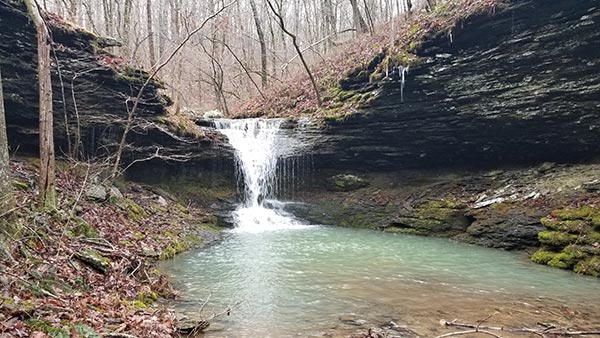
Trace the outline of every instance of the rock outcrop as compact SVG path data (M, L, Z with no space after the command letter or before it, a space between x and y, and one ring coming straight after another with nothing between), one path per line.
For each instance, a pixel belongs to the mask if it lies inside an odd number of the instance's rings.
M405 73L403 82L397 68L388 79L377 80L367 72L361 72L341 81L342 90L359 95L371 94L375 97L368 106L351 115L326 119L325 126L313 132L317 167L325 168L369 170L392 170L406 168L464 166L474 167L489 166L501 163L527 164L545 161L569 162L589 159L600 154L599 114L600 96L600 75L597 70L600 66L600 6L593 0L570 2L551 2L540 0L513 0L495 13L473 16L454 29L429 40L415 50L421 61Z
M330 224L351 227L379 229L387 232L428 236L448 237L464 242L508 250L520 250L544 246L545 258L552 258L574 244L582 246L585 242L585 252L593 252L598 236L600 214L597 206L600 200L600 193L586 189L600 174L600 164L578 165L553 165L545 163L534 167L487 171L469 171L453 169L437 170L406 170L397 172L363 173L364 177L369 180L370 185L351 191L330 191L329 184L330 172L317 173L313 184L306 187L296 198L302 203L289 203L285 206L294 214L316 224ZM560 246L551 246L548 239L561 238ZM544 236L545 225L551 232L551 236ZM589 254L577 256L590 259L596 256ZM572 261L569 268L573 268L578 261ZM565 206L575 206L562 211Z
M539 232L538 237L543 247L533 255L532 260L537 263L570 270L580 273L600 277L600 213L597 206L586 206L580 207L570 207L553 211L549 216L541 219L547 231Z
M55 142L58 154L65 154L76 147L77 139L81 139L78 155L87 158L101 157L113 153L122 133L128 110L132 107L134 98L149 75L146 71L129 65L121 58L105 50L119 44L112 39L104 38L69 24L53 14L47 14L46 18L52 33L53 49L51 54L55 136ZM12 149L27 153L36 153L38 146L38 109L36 32L22 0L0 0L0 65L2 69L9 141ZM171 102L170 98L160 92L164 85L158 80L153 80L146 88L137 111L134 127L127 140L132 146L125 151L131 159L153 156L159 148L162 156L189 154L190 158L202 157L214 158L219 151L214 132L204 130L192 135L181 132L165 123L162 118Z

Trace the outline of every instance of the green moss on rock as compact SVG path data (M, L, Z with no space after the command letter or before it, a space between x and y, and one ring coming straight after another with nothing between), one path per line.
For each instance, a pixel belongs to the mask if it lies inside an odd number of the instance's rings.
M83 219L78 217L76 217L71 220L70 236L77 237L96 238L100 236L97 231L93 226Z
M600 277L600 257L593 257L588 259L580 261L574 268L574 271L578 273L592 276L596 277Z
M553 214L557 216L559 220L585 220L592 216L596 215L599 212L593 208L589 206L584 206L580 208L572 208L570 207L559 210L553 211Z
M595 276L599 275L598 264L600 260L600 233L597 229L600 223L600 208L589 205L578 207L569 207L552 211L551 215L541 219L541 223L549 230L538 233L538 238L543 247L531 257L533 262L563 269L572 269L578 273Z
M579 236L557 231L543 231L538 234L538 238L541 243L548 246L553 247L563 247L574 243L578 241Z
M551 260L547 262L547 265L558 268L563 269L569 269L573 268L578 261L578 258L575 254L566 252L562 252L560 253L555 255Z
M553 259L557 254L557 253L549 251L543 249L539 249L536 253L535 252L531 258L532 262L539 264L545 265Z
M132 221L139 222L150 215L148 213L147 211L132 200L130 199L124 199L122 202L121 207L127 212L128 216Z

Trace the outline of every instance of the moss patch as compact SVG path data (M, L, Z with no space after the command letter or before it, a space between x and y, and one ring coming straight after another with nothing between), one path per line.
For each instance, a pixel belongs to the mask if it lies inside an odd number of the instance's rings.
M548 217L542 218L541 223L549 230L538 233L538 238L543 247L530 258L533 262L559 268L572 270L578 273L595 276L599 274L598 265L600 261L600 234L597 230L600 219L600 208L589 205L579 207L569 207L553 211Z
M127 212L129 219L130 219L135 222L139 222L150 215L148 213L143 207L140 206L132 200L130 199L124 199L121 204L121 207Z
M553 259L557 254L557 253L545 250L541 249L534 253L531 258L532 262L545 265Z

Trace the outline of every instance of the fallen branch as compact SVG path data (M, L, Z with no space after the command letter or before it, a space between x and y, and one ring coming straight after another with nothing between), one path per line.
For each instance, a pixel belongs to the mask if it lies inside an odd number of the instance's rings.
M595 335L600 335L600 330L592 330L586 331L582 330L578 331L570 331L564 328L545 328L541 329L531 328L511 328L491 326L484 326L466 323L461 323L453 321L449 322L443 320L439 322L444 326L451 327L473 329L475 330L472 330L456 332L436 337L437 338L446 337L460 334L464 334L476 332L491 331L496 331L520 334L534 334L541 337L562 336L570 337L568 336Z
M138 338L138 337L133 335L122 333L106 333L101 335L102 337L119 338Z
M499 331L511 333L538 333L539 329L523 328L507 328L503 327L485 326L481 326L481 323L476 325L472 324L455 322L455 321L450 322L446 321L439 322L444 326L451 327L463 328L478 329L478 328L486 330Z
M9 210L1 214L0 213L0 218L2 218L16 211L25 207L25 205L21 205L21 206L16 207Z
M447 337L463 335L474 333L479 333L488 335L494 337L498 338L502 338L502 337L491 332L485 330L481 330L473 329L475 330L462 331L449 333L438 336L435 338L440 338Z

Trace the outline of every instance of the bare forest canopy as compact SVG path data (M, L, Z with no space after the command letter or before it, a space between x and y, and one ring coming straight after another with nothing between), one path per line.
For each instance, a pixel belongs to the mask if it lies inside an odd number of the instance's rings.
M123 57L121 62L127 65L140 65L149 70L168 56L204 19L225 6L231 5L185 45L182 51L158 74L168 85L169 95L175 100L175 111L189 110L202 111L217 109L228 113L252 97L261 95L266 88L281 83L303 68L291 39L280 28L277 18L265 0L41 0L40 4L46 11L53 12L101 36L113 37L123 45L110 51ZM297 36L298 44L309 64L320 61L327 55L338 51L358 35L393 31L395 22L411 11L419 11L433 5L434 0L278 0L270 2L279 9L287 29Z

